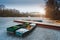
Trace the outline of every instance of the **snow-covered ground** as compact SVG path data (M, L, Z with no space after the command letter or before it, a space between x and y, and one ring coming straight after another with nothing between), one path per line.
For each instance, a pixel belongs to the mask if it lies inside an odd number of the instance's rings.
M28 17L30 18L24 17L21 18L21 17L16 18L18 17L13 17L15 18L11 17L10 18L8 17L7 17L3 18L5 17L0 17L0 40L60 40L60 30L54 30L45 28L37 27L36 28L32 33L27 36L23 38L22 37L18 37L14 36L16 37L7 35L6 30L6 28L14 25L17 25L19 23L14 23L13 20L18 20L23 19L21 20L25 19L38 20L41 18L37 17L39 18L33 17L35 18Z

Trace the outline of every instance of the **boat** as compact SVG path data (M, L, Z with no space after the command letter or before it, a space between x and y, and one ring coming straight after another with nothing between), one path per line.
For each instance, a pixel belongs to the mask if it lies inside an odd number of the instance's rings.
M17 25L10 27L7 28L7 33L11 34L15 34L17 36L22 36L31 31L36 27L36 24L32 23L25 22L25 23Z
M16 35L19 36L25 36L25 35L30 33L36 26L37 25L32 23L25 28L21 28L17 30L16 31Z
M24 28L24 26L20 24L18 25L12 26L7 28L7 33L13 33L11 34L15 33L16 30L22 28Z

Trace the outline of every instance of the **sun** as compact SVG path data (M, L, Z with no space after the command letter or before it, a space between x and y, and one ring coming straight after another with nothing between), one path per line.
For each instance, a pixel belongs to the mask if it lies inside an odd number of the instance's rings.
M45 9L42 9L39 11L41 15L45 15Z

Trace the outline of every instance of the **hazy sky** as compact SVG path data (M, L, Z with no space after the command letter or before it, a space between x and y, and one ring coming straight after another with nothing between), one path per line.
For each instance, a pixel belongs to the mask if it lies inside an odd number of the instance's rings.
M31 12L35 11L40 12L38 11L42 9L43 10L44 9L45 1L43 0L0 0L0 4L4 4L6 7L7 8L17 9L18 10L22 12L28 12L26 11Z

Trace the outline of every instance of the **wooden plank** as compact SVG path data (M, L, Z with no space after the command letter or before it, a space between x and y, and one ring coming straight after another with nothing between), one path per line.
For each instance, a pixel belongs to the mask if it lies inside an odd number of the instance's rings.
M53 24L49 23L39 22L32 21L28 21L20 20L18 21L13 21L15 22L22 23L27 22L32 23L36 23L37 25L38 26L51 29L55 29L60 30L60 25L59 24L55 24L51 23Z

